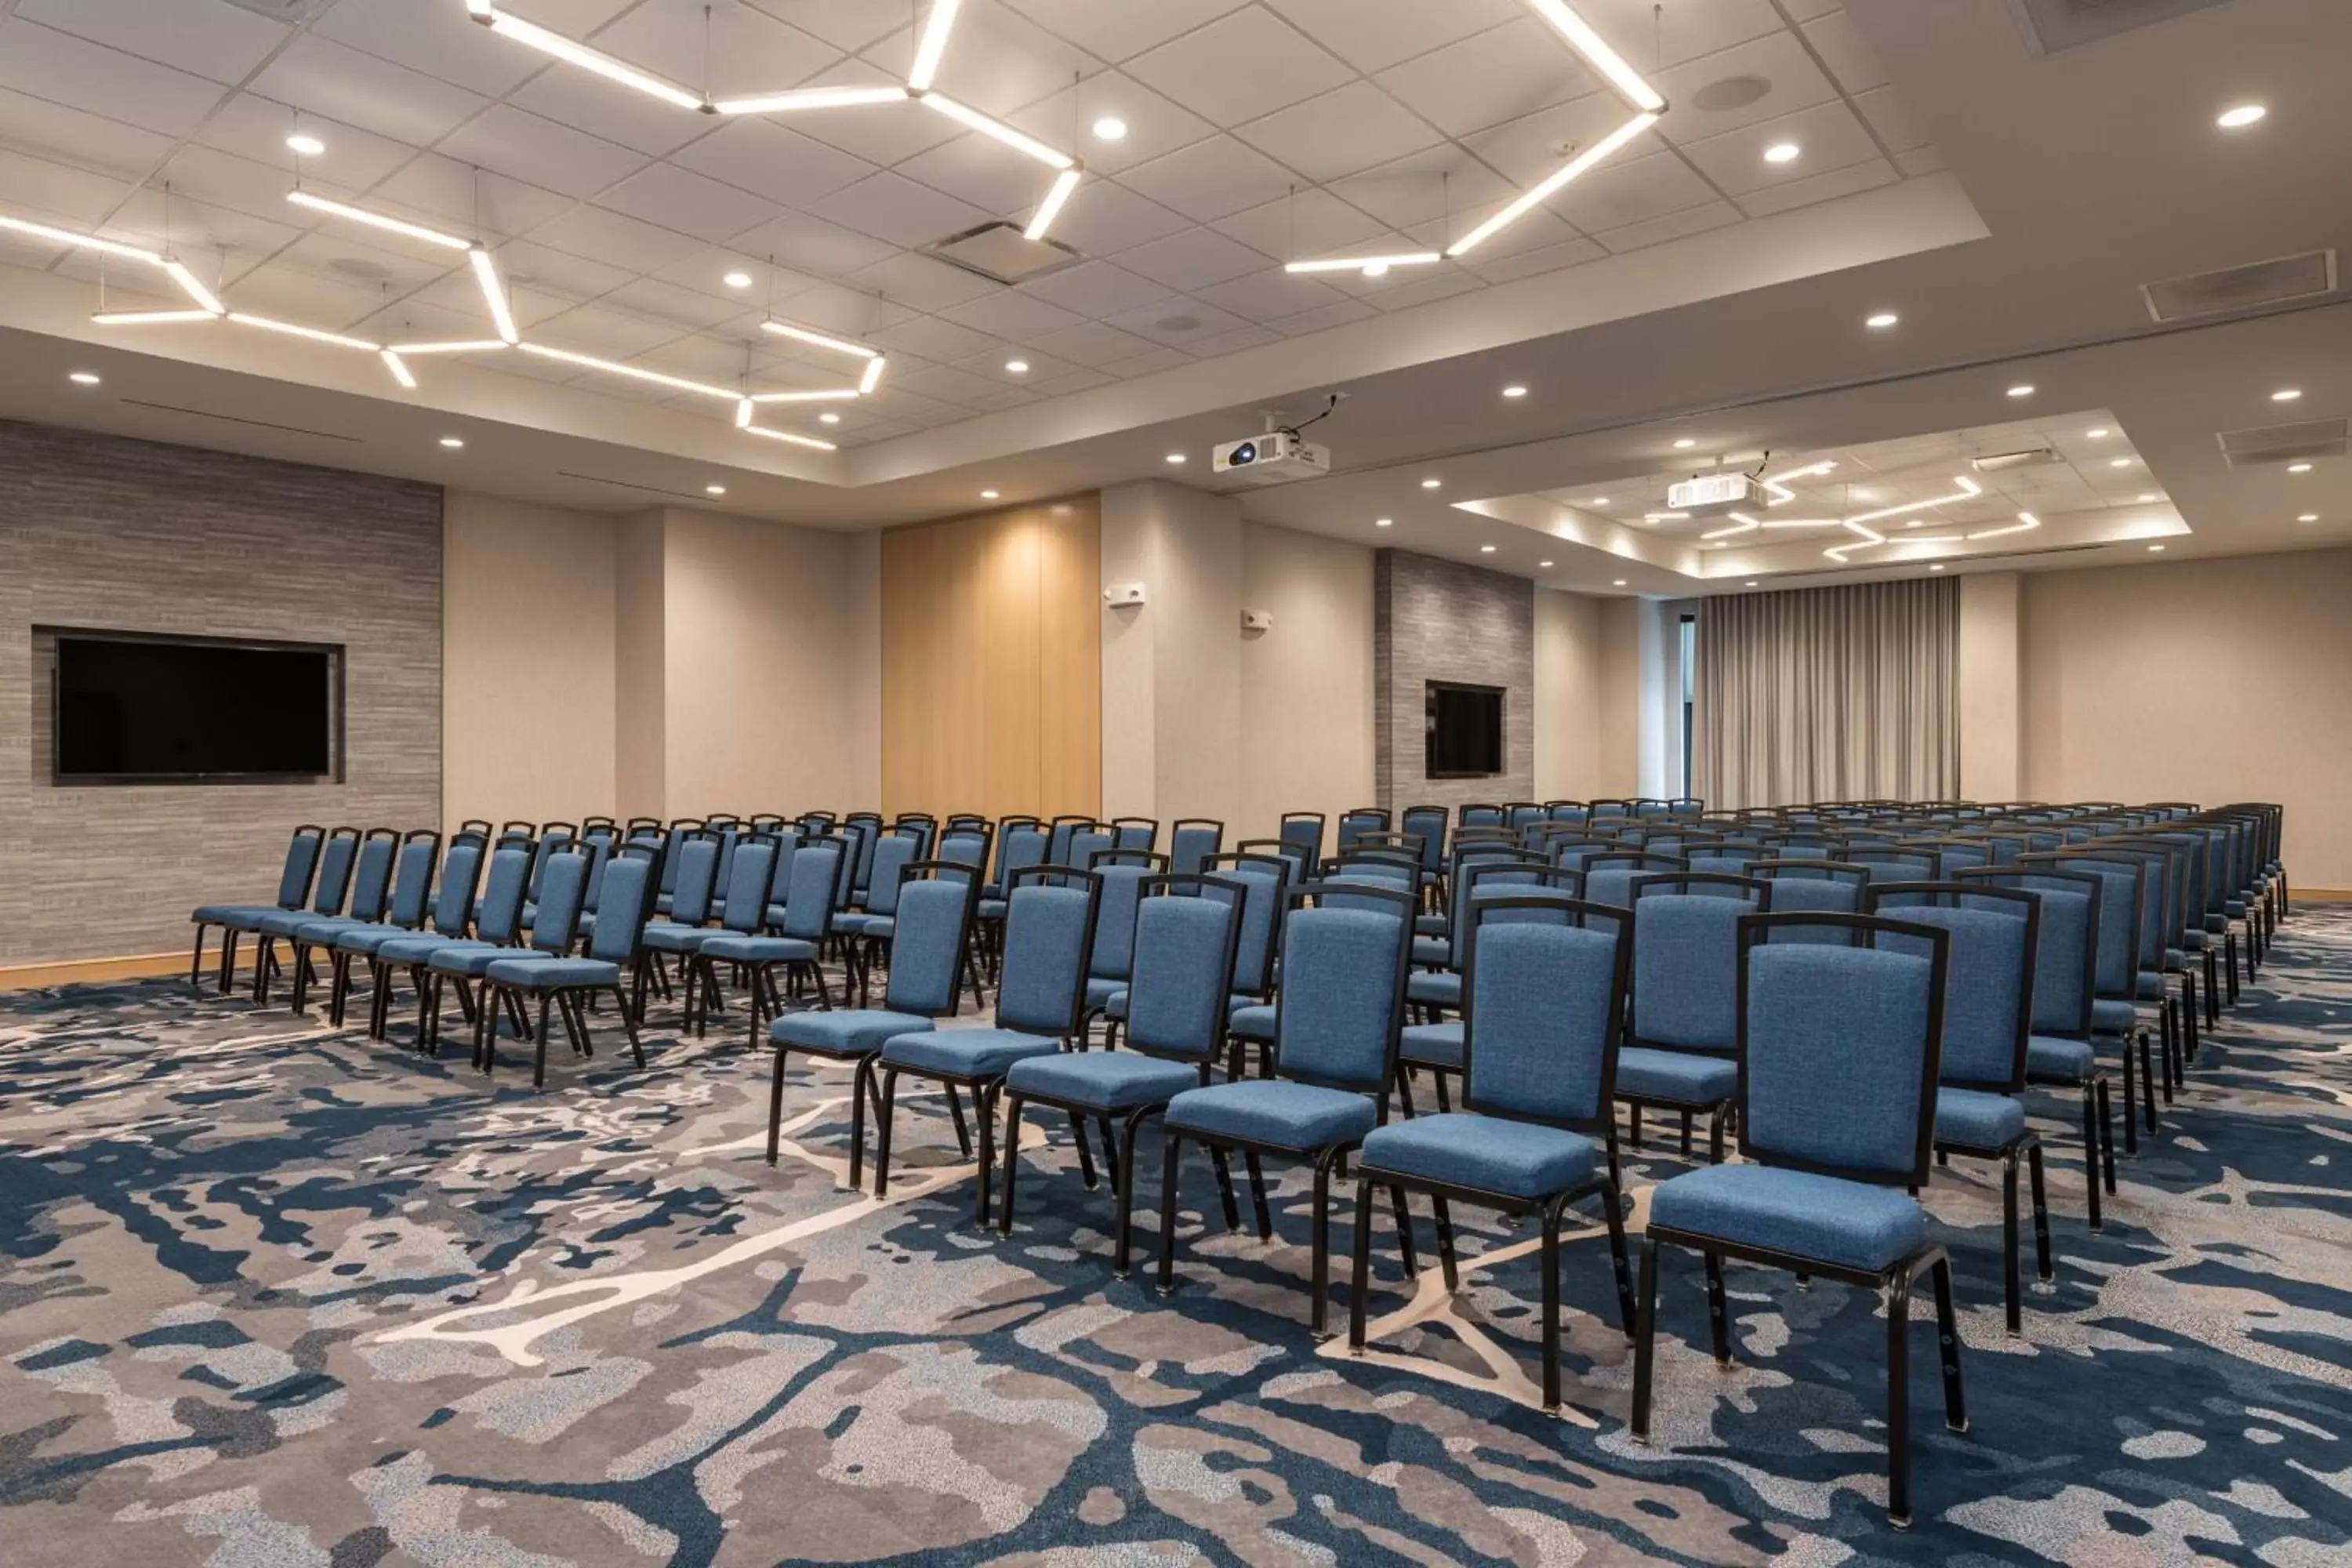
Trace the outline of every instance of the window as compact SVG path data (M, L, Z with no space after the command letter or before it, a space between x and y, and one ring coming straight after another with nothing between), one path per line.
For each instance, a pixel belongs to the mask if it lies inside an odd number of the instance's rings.
M1681 679L1681 795L1685 798L1695 797L1696 669L1696 616L1687 614L1681 616L1679 630L1679 658Z

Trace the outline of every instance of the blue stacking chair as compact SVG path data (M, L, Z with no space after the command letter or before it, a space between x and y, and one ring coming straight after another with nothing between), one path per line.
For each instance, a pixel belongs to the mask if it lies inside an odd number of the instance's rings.
M1014 1061L1005 1074L1004 1180L999 1225L1003 1234L1012 1231L1023 1108L1032 1103L1062 1110L1072 1119L1087 1186L1095 1186L1083 1126L1088 1116L1100 1121L1118 1212L1113 1267L1121 1278L1129 1272L1136 1143L1141 1126L1186 1089L1208 1085L1225 1051L1228 1010L1248 888L1237 880L1202 875L1154 875L1144 879L1134 918L1133 963L1123 1001L1128 1049L1037 1055ZM1229 1229L1239 1224L1228 1174L1223 1180Z
M1166 1110L1158 1279L1162 1291L1172 1290L1178 1184L1183 1143L1307 1160L1313 1169L1312 1324L1319 1338L1328 1319L1329 1188L1333 1165L1386 1118L1388 1089L1394 1079L1414 901L1409 895L1372 885L1313 883L1289 890L1283 923L1281 984L1277 995L1273 1079L1242 1079L1175 1095ZM1402 1191L1394 1192L1401 1240L1411 1269L1411 1235Z
M1630 1142L1640 1149L1645 1107L1673 1111L1681 1119L1681 1154L1691 1157L1695 1117L1708 1118L1710 1163L1723 1160L1727 1113L1737 1095L1738 972L1741 921L1750 911L1769 911L1779 884L1721 874L1674 873L1642 877L1632 882L1625 900L1592 900L1604 907L1631 907L1631 1037L1619 1055L1615 1082L1616 1098L1630 1108Z
M922 833L900 824L885 830L870 850L867 882L860 909L836 915L835 932L841 939L845 965L845 988L854 980L860 1007L869 999L872 969L887 952L894 933L897 900L905 868L924 858Z
M429 915L414 932L389 927L365 931L347 931L337 939L337 946L369 960L371 967L369 1037L381 1041L388 1034L393 964L383 954L390 944L425 934L449 941L464 940L471 929L475 902L488 847L481 835L468 828L451 842L440 868L438 887ZM411 977L421 1002L423 995L422 975L411 965Z
M379 944L374 958L385 968L408 968L412 973L420 1003L417 1047L428 1055L437 1054L443 992L453 971L435 967L433 960L448 950L512 952L521 934L521 912L533 856L527 840L504 839L490 856L487 880L474 911L473 936L450 935L441 917L447 910L437 910L434 931L390 938ZM462 1006L471 1017L477 1005L466 975L458 974L457 990Z
M1527 827L1548 820L1548 809L1538 802L1504 802L1501 807L1505 826L1516 836Z
M876 1066L882 1047L890 1040L935 1026L935 1020L955 1015L979 886L967 867L956 862L918 862L904 868L899 887L894 951L880 1008L782 1013L768 1027L773 1052L767 1162L773 1166L780 1156L784 1078L789 1060L795 1054L854 1065L848 1184L862 1189L866 1114L870 1103L877 1113ZM958 1108L955 1118L960 1140L968 1137ZM818 875L803 870L795 860L795 880ZM959 1107L950 1088L950 1106Z
M1003 927L1006 908L1004 891L1013 874L1025 868L1050 863L1065 863L1051 857L1052 832L1034 817L1008 817L1001 821L997 837L995 870L983 885L977 910L977 942L985 955L992 983L1001 970Z
M547 861L555 855L572 850L579 830L577 825L557 821L541 825L533 830L536 847L530 882L525 900L524 923L527 928L533 923L533 912L541 889Z
M2179 1013L2166 977L2165 933L2172 889L2167 883L2171 860L2154 847L2136 846L2121 839L2105 839L2084 846L2029 857L2026 863L2036 868L2074 870L2131 882L2136 894L2133 909L2132 986L2128 1025L2126 1008L2114 1005L2124 997L2103 995L2096 1009L2102 1032L2117 1032L2118 1026L2137 1037L2147 1033L2142 1008L2151 1009L2156 1018L2161 1076L2157 1085L2143 1085L2143 1091L2160 1086L2164 1103L2172 1104L2176 1084L2183 1082L2184 1031L2177 1026Z
M833 929L837 894L850 852L847 839L822 837L803 839L783 868L783 904L768 906L770 933L725 931L712 932L698 947L697 955L711 963L738 965L746 973L750 1047L757 1050L769 1020L784 1011L785 995L776 973L782 970L796 991L802 980L814 980L820 1008L830 1009L833 1002L822 967L823 945Z
M486 1073L495 1068L495 997L508 999L519 1015L527 1000L538 1001L533 1086L545 1086L549 1005L555 1005L574 1053L584 1058L593 1054L584 1002L607 991L613 995L637 1068L647 1065L637 1025L644 1003L645 933L654 895L654 862L646 858L630 855L609 862L604 868L598 920L581 957L542 948L530 954L498 957L484 969L482 1012L494 1020L484 1037L481 1067ZM550 870L541 906L552 910L563 872ZM552 863L560 868L566 860L583 861L577 872L584 892L585 857L573 853ZM634 994L622 986L625 973L635 978ZM754 848L747 843L739 849L738 863Z
M1940 1164L1953 1155L2000 1162L2002 1172L2004 1215L2003 1280L2007 1333L2015 1338L2022 1333L2019 1222L2019 1163L2029 1163L2040 1280L2046 1285L2053 1279L2042 1149L2019 1100L2026 1086L2040 911L2038 895L2023 890L1966 883L1889 882L1872 887L1863 912L1876 916L1893 908L1895 919L1944 930L1948 935L1948 984L1939 1089L1935 1110L1935 1152ZM1890 951L1925 952L1906 938L1886 937L1879 944Z
M1116 848L1096 852L1087 866L1100 879L1100 900L1086 981L1084 1011L1076 1038L1082 1048L1097 1019L1109 1019L1115 1027L1118 1019L1108 1012L1110 1003L1128 990L1137 951L1136 918L1146 884L1168 871L1166 858L1148 851Z
M1407 1000L1423 1014L1423 1021L1407 1024L1401 1032L1399 1094L1406 1115L1414 1115L1412 1082L1421 1070L1430 1071L1440 1112L1451 1110L1449 1079L1462 1070L1465 1048L1465 1020L1435 1018L1443 1009L1462 1007L1474 920L1485 903L1497 898L1548 909L1575 900L1581 881L1576 871L1538 862L1533 865L1490 859L1465 862L1450 912L1448 967L1442 971L1415 971L1408 975ZM1416 952L1428 938L1415 938Z
M194 929L190 985L200 986L205 930L218 926L222 932L216 990L227 995L233 984L237 933L256 929L257 922L268 915L301 910L310 895L312 878L320 867L321 848L327 837L327 830L316 825L300 825L292 831L282 866L274 905L205 905L194 910L190 918Z
M684 1010L700 1037L706 1031L709 1013L723 1010L717 960L705 954L709 942L723 936L757 937L767 923L783 858L781 837L766 832L745 832L739 837L716 909L718 925L689 926L677 921L647 922L635 906L624 905L618 916L625 921L635 915L638 928L614 945L595 942L606 913L600 907L593 923L583 922L591 948L622 952L641 973L638 959L656 952L677 954L685 976Z
M1419 841L1417 847L1421 860L1423 889L1434 889L1446 863L1450 814L1444 806L1430 805L1408 805L1399 816L1399 831Z
M1072 847L1073 838L1079 833L1097 826L1092 816L1081 814L1059 814L1050 822L1045 854L1045 863L1059 865L1082 865Z
M1118 817L1109 825L1113 832L1113 847L1123 851L1156 852L1159 830L1157 819L1135 817Z
M2185 920L2189 854L2179 845L2148 839L2136 835L2106 837L2094 843L2074 845L2048 863L2063 868L2072 854L2135 859L2146 867L2145 885L2153 894L2144 899L2140 956L2139 1000L2157 1007L2169 1063L2169 1082L2176 1087L2185 1083L2185 1069L2201 1047L2197 1010L2197 983L2184 950L2173 945Z
M1602 1199L1615 1272L1622 1327L1631 1339L1635 1319L1621 1197L1613 1166L1612 1080L1624 1009L1631 945L1620 933L1623 911L1574 901L1501 897L1478 903L1472 913L1465 992L1463 1111L1407 1119L1375 1128L1363 1140L1359 1159L1349 1341L1357 1354L1365 1347L1374 1184L1429 1194L1447 1290L1460 1289L1448 1201L1542 1216L1543 1407L1558 1410L1560 1232L1567 1205L1591 1194ZM1601 931L1576 923L1598 916Z
M1253 1043L1260 1048L1262 1074L1270 1076L1276 1009L1272 1004L1278 971L1278 946L1285 894L1291 882L1290 862L1282 856L1237 851L1213 858L1210 873L1241 883L1244 889L1242 924L1227 1023L1233 1057L1227 1076L1242 1077L1244 1053ZM1108 1009L1114 1016L1122 1016L1126 1000L1114 996Z
M901 812L890 825L893 829L912 835L917 838L919 858L930 858L939 836L938 819L930 814L919 812Z
M1116 834L1108 824L1097 824L1074 828L1066 846L1066 858L1053 863L1081 868L1088 868L1097 856L1116 849Z
M1350 808L1340 816L1336 829L1336 853L1343 857L1368 835L1386 832L1390 828L1391 816L1386 810L1377 807Z
M2088 877L2097 890L2098 914L2091 1009L2091 1030L2094 1043L2115 1043L2123 1057L2126 1153L2137 1153L2138 1139L2133 1110L2136 1098L2144 1110L2147 1131L2158 1131L2157 1083L2147 1029L2139 1011L2139 933L2143 900L2142 863L2085 856L2000 868L2025 878L2022 883L2005 879L2003 884L2035 889L2042 877L2063 875L2070 879Z
M290 1006L296 1014L305 1011L310 983L316 977L311 957L313 948L330 949L333 935L347 926L382 924L390 902L394 863L402 840L398 830L382 826L365 831L352 867L346 910L331 915L294 916L283 913L265 918L259 926L266 937L286 939L289 950Z
M1198 876L1205 873L1210 860L1223 851L1224 823L1212 819L1181 818L1171 824L1169 859L1171 874L1181 876Z
M475 981L473 1065L486 1072L491 1071L499 1027L498 1008L504 1004L522 1037L533 1038L528 1018L509 993L502 993L486 978L493 963L522 957L567 958L577 937L577 923L584 893L588 857L568 849L540 862L541 898L527 939L513 949L469 943L444 945L424 961L428 972L437 977ZM542 1007L536 1037L543 1052L546 1017Z
M224 925L232 951L225 953L225 977L234 970L233 941L236 931L247 931L256 938L251 998L257 1005L268 1003L269 979L279 968L275 947L276 939L302 924L342 915L351 888L362 833L358 827L343 826L328 831L319 848L315 879L309 903L288 909L251 909L238 922L215 921Z
M394 935L416 932L424 924L442 850L439 832L421 828L404 835L398 848L390 896L380 922L342 922L324 944L330 956L331 979L329 1011L331 1024L339 1028L344 1025L353 960L372 954L376 945ZM297 1011L301 1011L300 971L298 966Z
M992 1027L938 1031L928 1027L893 1037L883 1043L876 1064L882 1084L876 1163L877 1199L887 1197L896 1088L901 1075L940 1082L950 1092L964 1088L974 1093L979 1142L974 1216L984 1226L988 1218L995 1110L1006 1072L1022 1058L1058 1052L1078 1042L1087 1000L1087 975L1101 897L1100 874L1049 865L1014 873L1008 886L1003 968Z
M1468 911L1475 899L1548 886L1565 889L1566 896L1574 896L1581 880L1577 872L1549 865L1535 853L1502 846L1470 846L1458 852L1449 879L1449 900L1444 936L1415 936L1412 941L1413 971L1408 976L1406 1000L1423 1021L1433 1021L1444 1012L1460 1007L1469 938Z
M1691 869L1684 857L1621 849L1584 855L1577 865L1582 875L1582 895L1591 901L1621 908L1632 908L1635 882L1643 879L1662 875L1687 874Z
M1840 861L1763 859L1748 863L1736 874L1764 884L1769 889L1769 907L1775 911L1861 912L1863 896L1873 877L1869 867ZM1836 932L1791 929L1780 940L1843 942Z
M1299 879L1306 879L1321 862L1326 818L1321 813L1291 812L1283 814L1278 825L1276 836L1300 868Z
M1890 1522L1904 1529L1912 1521L1907 1356L1911 1290L1922 1272L1932 1272L1938 1316L1947 1426L1967 1429L1951 1267L1913 1192L1928 1182L1947 1000L1949 933L1937 927L1857 916L1757 913L1742 916L1738 963L1738 1124L1745 1163L1712 1165L1672 1177L1654 1187L1641 1266L1631 1428L1635 1444L1649 1443L1658 1250L1668 1245L1704 1255L1715 1359L1728 1367L1733 1352L1722 1266L1726 1258L1877 1289L1886 1295ZM1773 934L1804 922L1846 926L1851 945L1778 942ZM1881 944L1891 938L1907 939L1903 952Z

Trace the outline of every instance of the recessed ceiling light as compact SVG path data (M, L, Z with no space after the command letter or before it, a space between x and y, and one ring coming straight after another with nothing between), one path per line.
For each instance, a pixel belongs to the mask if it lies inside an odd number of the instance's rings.
M1673 447L1676 449L1688 449L1696 447L1697 443L1695 438L1684 437L1673 441Z
M1543 560L1538 563L1539 569L1551 569L1554 565L1554 562L1548 560Z
M753 279L749 273L740 270L734 270L724 274L723 282L730 288L740 289L749 289L752 286Z
M2149 552L2163 552L2167 547L2160 543L2158 544L2152 544L2147 546Z
M981 491L981 499L987 500L994 500L1000 499L1000 492L992 489Z
M1754 588L1759 586L1758 581L1754 580L1748 580L1744 585L1748 588Z
M727 492L727 489L724 485L711 484L706 486L706 493L714 496L724 496Z
M1381 528L1388 528L1392 526L1393 519L1384 517L1375 520L1375 526Z
M452 449L461 449L466 444L462 437L452 436L447 436L439 438L439 445L446 448Z
M2158 502L2163 499L2159 492L2145 492L2137 497L2137 503L2144 504L2151 504Z
M1941 572L1947 569L1943 563L1935 563L1930 566L1931 572Z
M2308 462L2298 462L2289 465L2287 471L2291 474L2302 474L2311 471L2313 465Z
M1484 544L1479 547L1482 553L1492 553L1496 552L1496 546L1490 544Z
M1897 324L1900 318L1896 313L1890 311L1883 311L1866 318L1865 326L1876 330L1890 329Z
M1025 374L1030 369L1029 363L1024 360L1015 359L1006 362L1004 368L1009 374Z
M1528 388L1520 384L1512 384L1503 388L1501 395L1507 399L1519 399L1528 395Z
M322 155L326 150L324 142L316 137L304 133L296 133L288 137L285 143L287 147L301 156L315 157Z
M819 415L820 422L828 426L840 424L841 416L838 413L827 411Z
M2224 129L2242 129L2257 123L2267 115L2266 106L2257 102L2231 106L2217 117L2216 124Z
M2131 467L2134 460L2127 457L2120 457L2110 460L2109 467L2116 468L2126 468Z
M2094 439L2105 439L2109 437L2112 434L2111 428L2104 427L2095 427L2085 432L2087 438Z
M1115 116L1105 116L1097 120L1092 126L1092 132L1097 139L1107 142L1117 142L1124 139L1129 131L1126 121Z
M1171 465L1183 465L1187 460L1187 454L1181 452L1173 452L1167 455L1165 461Z
M1612 581L1612 586L1621 587L1628 585L1628 580L1621 579Z
M69 380L76 384L86 386L95 386L101 384L101 377L97 374L85 371L78 371L69 374Z
M2301 523L2314 523L2319 521L2319 515L2315 513L2305 513L2299 515L2296 521Z
M1592 498L1586 505L1594 508L1606 507L1611 504L1611 499L1605 496Z
M2293 402L2300 399L2303 395L2301 390L2296 388L2285 388L2277 391L2271 395L2271 401L2281 403Z
M1421 488L1426 490L1434 490L1442 488L1442 480L1437 478L1427 478L1421 481Z
M2012 398L2023 398L2032 395L2036 390L2035 386L2030 384L2020 384L2008 388L2007 395Z
M1775 164L1785 164L1795 161L1801 154L1801 149L1798 143L1784 142L1772 144L1765 150L1763 156L1766 162Z

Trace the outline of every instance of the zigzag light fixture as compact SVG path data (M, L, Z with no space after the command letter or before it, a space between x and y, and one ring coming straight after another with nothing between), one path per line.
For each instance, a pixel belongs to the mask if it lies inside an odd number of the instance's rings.
M1537 14L1559 32L1570 47L1633 111L1629 120L1506 205L1443 250L1325 258L1288 263L1285 270L1297 274L1354 271L1375 279L1397 267L1433 265L1446 259L1459 260L1602 163L1656 123L1667 110L1666 100L1593 30L1566 0L1528 0Z
M1857 535L1857 541L1826 548L1822 553L1841 564L1846 564L1853 552L1887 544L1888 537L1868 525L1876 521L1970 500L1984 494L1982 486L1969 477L1955 477L1953 492L1838 520L1848 531ZM1909 543L1958 542L1961 535L1906 538L1899 542Z

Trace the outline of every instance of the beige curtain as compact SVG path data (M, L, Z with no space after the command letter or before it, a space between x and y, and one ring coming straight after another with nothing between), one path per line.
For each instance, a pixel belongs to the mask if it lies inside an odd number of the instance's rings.
M1958 582L1946 578L1714 597L1701 602L1696 636L1696 792L1717 810L1869 798L1951 800L1959 785Z

